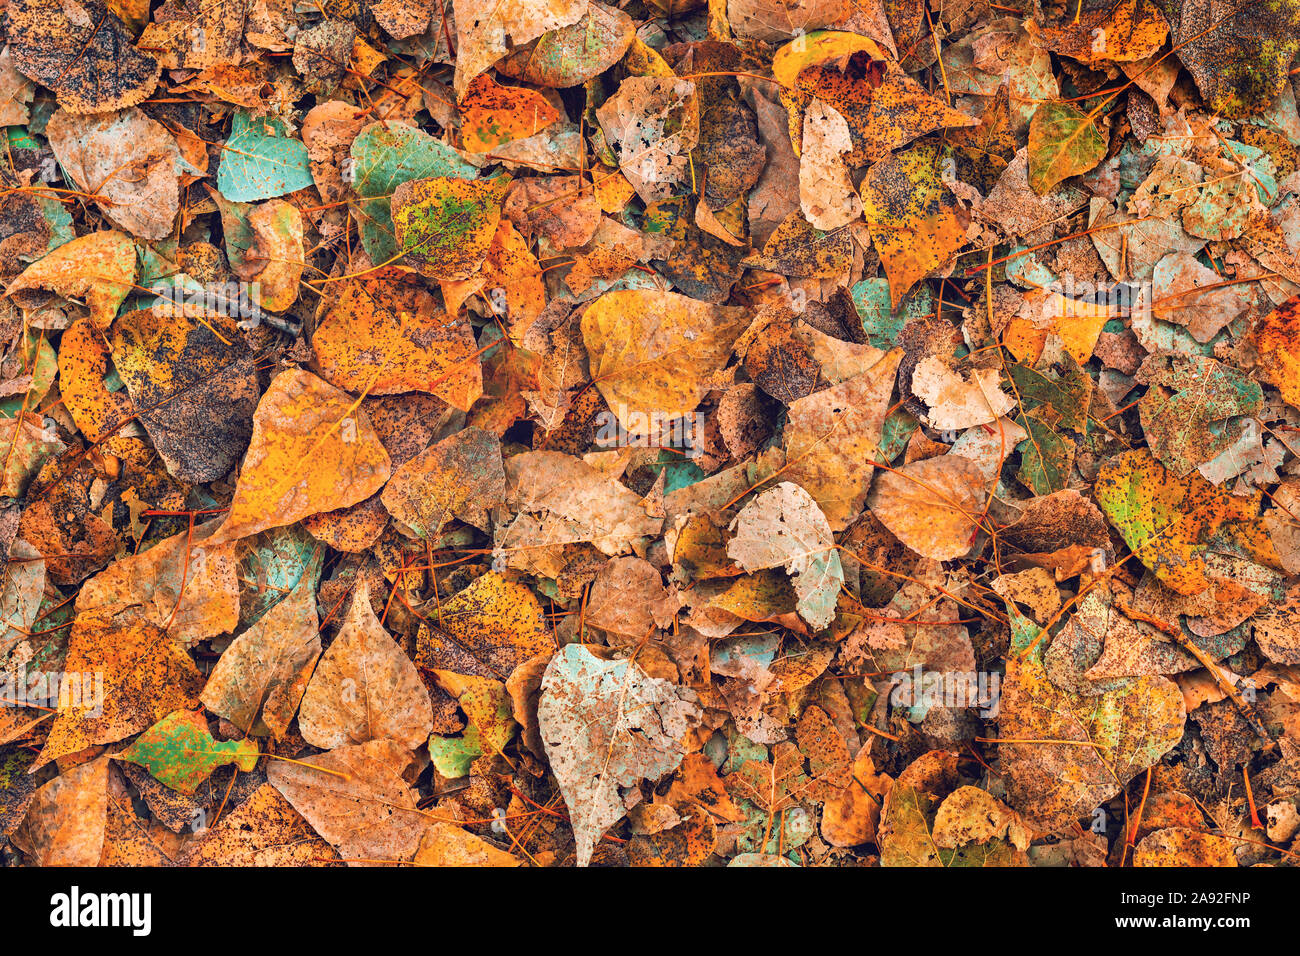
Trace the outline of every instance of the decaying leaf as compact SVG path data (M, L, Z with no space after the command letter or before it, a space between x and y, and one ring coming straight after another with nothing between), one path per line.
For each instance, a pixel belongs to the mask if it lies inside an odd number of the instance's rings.
M370 865L411 860L419 844L427 821L416 806L416 794L402 776L411 761L410 753L393 740L379 739L356 745L343 746L303 761L305 765L273 761L267 772L268 781L347 862L354 865Z
M426 276L442 280L463 280L473 275L482 263L496 231L501 212L501 203L510 181L508 176L479 181L439 177L400 183L392 194L392 212L398 251Z
M546 0L530 3L519 0L490 3L485 0L454 0L452 5L458 34L455 85L458 97L463 98L472 80L509 52L507 41L515 45L523 45L547 32L576 23L587 11L587 0Z
M740 511L730 529L733 535L727 546L727 554L749 572L782 566L790 576L799 599L798 612L815 629L823 629L831 622L844 575L839 553L835 550L830 525L808 492L792 482L781 482L771 489L762 492Z
M319 565L313 560L313 571L303 574L292 591L231 643L214 667L200 696L206 708L228 720L246 733L251 733L260 719L277 739L283 738L298 707L321 648L314 590L319 574Z
M689 154L698 141L700 119L695 85L691 81L653 77L630 77L623 81L616 96L610 98L597 111L597 116L616 151L620 169L645 202L672 196L676 185L690 178Z
M420 537L436 537L446 523L456 517L486 530L488 509L499 503L505 495L505 476L501 461L501 446L496 437L480 429L469 428L432 446L397 469L384 490L382 499L390 514Z
M68 297L85 297L95 326L101 331L107 328L134 283L136 275L135 250L129 238L120 232L108 231L87 234L62 245L30 266L7 287L7 294L30 288L49 289Z
M864 216L889 278L891 298L896 307L919 280L945 265L965 240L967 216L957 199L941 181L939 171L939 150L922 144L892 155L872 166L861 187Z
M547 754L563 792L578 843L578 864L586 866L600 837L626 813L619 789L631 787L643 779L657 779L677 768L685 754L680 740L699 719L700 710L693 693L645 673L634 661L602 660L582 645L569 645L553 658L544 675L538 709L539 727Z
M178 163L181 155L175 139L165 128L135 107L116 114L83 116L60 110L45 128L56 158L80 190L96 194L101 208L112 222L136 236L157 240L170 235L179 206Z
M412 281L382 274L346 283L327 301L323 301L312 343L323 377L332 384L356 393L386 395L412 391L427 391L465 411L482 395L482 374L472 333L467 323L447 315L428 292Z
M970 459L950 453L937 458L926 459L878 474L868 502L872 512L899 540L921 555L936 560L946 560L966 554L973 546L984 504L985 481L978 465Z
M22 73L55 90L63 107L75 113L105 113L134 106L153 94L162 67L160 63L134 45L119 16L100 0L20 0L7 7L5 25L14 62Z
M213 537L213 543L235 540L268 528L286 525L306 516L354 504L380 489L391 473L391 461L365 414L349 396L308 372L295 370L279 374L262 397L254 417L252 438L228 515Z
M78 674L78 693L67 697L66 704L56 715L38 765L100 743L112 743L143 730L175 710L197 708L201 678L191 658L168 638L162 628L143 622L122 627L90 618L74 622L65 665L69 673Z

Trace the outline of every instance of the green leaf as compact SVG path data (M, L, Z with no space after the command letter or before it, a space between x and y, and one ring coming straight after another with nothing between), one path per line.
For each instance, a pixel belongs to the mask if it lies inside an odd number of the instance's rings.
M268 118L252 119L248 113L239 110L234 116L231 135L225 143L217 178L218 188L226 199L235 202L252 202L280 196L313 185L307 150L302 142L285 135L283 125L276 120Z
M1022 364L1010 365L1007 370L1023 402L1049 406L1058 418L1060 426L1083 433L1086 429L1093 388L1093 381L1077 362L1067 354L1063 353L1057 361L1037 368Z
M1059 101L1042 104L1035 113L1030 125L1028 145L1029 183L1036 193L1043 195L1058 183L1071 176L1086 172L1096 166L1106 154L1106 143L1092 119L1073 105Z
M439 774L450 779L455 779L467 776L474 761L484 753L477 728L468 727L461 737L447 737L431 736L428 745L432 763Z
M260 755L256 743L248 739L237 741L216 741L209 732L206 720L200 712L182 710L171 713L145 732L125 751L116 758L145 767L159 782L183 794L193 794L199 784L217 768L232 763L245 772L250 772L255 768Z
M1038 409L1020 417L1018 423L1029 432L1029 437L1017 445L1021 456L1021 466L1016 477L1037 495L1045 495L1064 490L1068 485L1075 448L1074 443L1064 438L1045 420Z
M398 252L391 212L391 197L398 185L415 180L436 177L473 179L477 171L451 148L418 129L396 122L383 121L374 123L362 130L351 146L351 175L353 188L364 201L359 205L360 231L363 248L373 263L387 262Z

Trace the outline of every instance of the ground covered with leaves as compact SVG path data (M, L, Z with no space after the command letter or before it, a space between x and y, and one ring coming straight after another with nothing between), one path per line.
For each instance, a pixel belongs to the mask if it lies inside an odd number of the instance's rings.
M347 0L6 0L0 68L5 151L0 168L0 555L0 857L9 865L1291 866L1300 855L1300 123L1294 86L1300 6L1290 0Z

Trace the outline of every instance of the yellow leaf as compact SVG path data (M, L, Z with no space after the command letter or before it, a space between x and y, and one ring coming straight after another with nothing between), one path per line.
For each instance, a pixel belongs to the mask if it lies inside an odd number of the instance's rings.
M94 325L101 330L107 329L121 304L133 286L136 273L135 247L131 239L121 232L103 231L76 238L62 245L24 270L7 288L7 294L30 288L48 289L68 298L84 296Z
M382 487L391 473L391 460L358 402L309 372L293 369L279 373L265 393L254 417L252 438L226 520L210 539L212 544L239 539L269 528L289 525L312 514L341 508L367 498Z
M392 271L349 281L322 302L312 343L322 376L331 383L352 392L385 395L416 391L431 392L461 410L468 410L482 393L482 374L471 327L466 321L449 318L415 278L396 278Z
M861 187L865 218L889 279L892 304L897 307L903 297L918 281L946 264L964 243L968 216L955 197L939 179L939 146L921 145L893 155L872 166Z
M606 293L589 307L582 317L582 333L590 358L593 381L625 430L640 435L694 410L707 390L707 378L726 363L727 356L747 321L747 309L714 305L673 293L650 290L625 290Z

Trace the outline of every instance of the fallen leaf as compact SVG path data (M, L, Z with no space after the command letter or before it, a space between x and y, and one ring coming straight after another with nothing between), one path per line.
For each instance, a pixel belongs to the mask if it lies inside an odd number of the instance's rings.
M120 232L108 231L84 235L62 245L33 264L8 285L6 292L10 295L20 290L34 288L49 289L67 297L85 296L94 326L101 331L107 329L134 283L136 272L135 249L129 238Z
M926 145L920 145L892 155L872 166L861 186L864 216L889 278L891 299L896 307L918 281L946 264L965 241L967 216L955 197L939 179L939 149Z
M1063 102L1050 102L1039 105L1030 124L1028 153L1029 163L1029 182L1034 191L1042 195L1063 180L1091 169L1105 156L1106 143L1097 128L1095 119L1071 104Z
M1232 842L1221 836L1183 827L1171 827L1154 831L1138 842L1133 851L1133 867L1236 867L1238 863Z
M307 371L287 370L276 377L262 397L254 416L251 442L227 517L212 537L212 544L239 539L272 527L286 526L306 516L354 504L379 490L391 474L391 461L364 413L350 397Z
M214 826L207 828L199 839L186 845L177 861L183 866L247 866L270 867L332 865L330 861L339 859L336 851L316 834L308 823L271 784L263 784L241 804L223 815Z
M472 80L510 52L511 45L520 46L548 32L578 22L587 12L588 0L542 0L528 4L517 0L489 3L484 0L453 0L454 19L457 26L457 52L454 83L458 99L464 98Z
M505 482L500 443L494 435L477 428L468 428L430 447L398 468L384 489L382 500L391 515L420 537L436 537L447 522L457 517L486 531L488 525L487 512L505 497Z
M170 639L186 646L236 629L239 617L239 595L236 558L232 546L212 543L213 523L160 540L149 549L117 561L83 585L74 604L78 613L110 614L115 620L137 619L167 630Z
M583 315L581 325L596 386L623 428L634 434L644 434L694 410L705 394L707 376L729 352L747 320L745 309L715 306L673 293L644 290L608 292L589 306Z
M1058 688L1048 677L1041 661L1033 653L1009 661L1001 692L1000 726L1003 743L999 750L1007 780L1010 804L1035 820L1054 825L1086 816L1119 792L1127 782L1160 759L1182 738L1185 713L1182 695L1173 681L1153 676L1135 678L1119 688L1095 696L1083 696Z
M162 239L170 235L179 206L179 183L176 169L181 155L176 140L166 128L135 107L116 114L80 116L63 109L51 117L45 131L59 163L79 189L97 196L97 204L110 221L131 233L147 239Z
M727 555L749 572L782 566L790 576L799 600L798 613L815 629L824 629L833 620L837 598L845 579L839 553L835 549L830 525L809 493L792 482L781 482L774 487L762 492L742 509L729 528L733 535L727 546Z
M356 393L387 395L413 391L431 392L463 411L472 407L482 394L482 375L472 331L467 322L448 316L417 282L383 273L346 283L321 306L311 343L323 377L332 384Z
M884 355L864 372L790 404L785 429L786 475L814 498L833 530L842 530L863 510L873 474L873 464L884 459L879 447L901 353L897 350Z
M330 749L387 738L400 742L412 750L424 743L432 726L432 711L428 694L414 666L383 627L371 609L368 587L362 578L353 593L351 605L336 637L320 658L303 695L299 711L299 730L305 740L314 746Z
M284 739L321 650L315 592L320 566L314 559L311 571L303 574L292 591L233 641L213 667L200 697L205 707L228 720L247 734L252 732L260 718L276 739Z
M398 184L392 195L392 212L398 251L426 276L442 280L463 280L473 275L482 264L496 232L501 213L501 204L510 180L502 176L483 181L473 181L447 177L415 180Z
M100 743L112 743L143 730L175 710L197 708L201 677L189 655L178 648L158 626L142 622L121 627L81 614L73 624L65 665L67 672L78 675L78 694L70 695L55 717L37 766Z
M695 84L689 80L631 76L621 82L618 92L597 109L596 115L617 156L620 169L645 202L668 198L678 184L689 181L689 154L699 141L700 118Z
M23 823L13 835L13 844L41 866L98 867L103 850L108 803L110 759L104 756L75 768L43 785L34 795Z
M154 93L162 64L137 49L118 15L99 0L18 0L6 10L6 32L15 65L24 74L56 91L61 107L77 113L106 113L136 105Z
M597 842L627 811L618 792L645 779L658 779L679 766L685 754L680 741L701 716L694 693L661 679L650 677L633 661L604 661L582 645L568 645L552 659L544 675L538 709L539 727L548 757L565 798L577 842L578 865L587 866Z
M131 398L137 417L172 476L185 481L212 481L225 476L247 448L260 393L256 372L256 359L243 342L235 322L216 313L178 314L165 307L127 312L114 323L107 334L115 369Z
M981 470L975 461L948 453L940 457L913 462L878 474L867 503L873 514L908 547L925 557L935 560L949 560L967 554L973 545L985 500L986 486Z
M486 867L514 867L523 865L523 861L483 839L457 826L443 822L433 822L422 837L413 859L414 864L419 866Z
M258 746L251 740L217 742L209 731L206 719L199 712L183 710L169 715L147 730L115 758L143 766L160 782L182 793L193 794L200 783L218 767L232 762L245 772L253 771L260 757Z
M372 865L410 861L417 849L427 824L424 813L416 808L416 793L401 775L412 760L409 751L392 740L381 739L337 748L297 763L272 762L267 772L268 781L349 864Z

